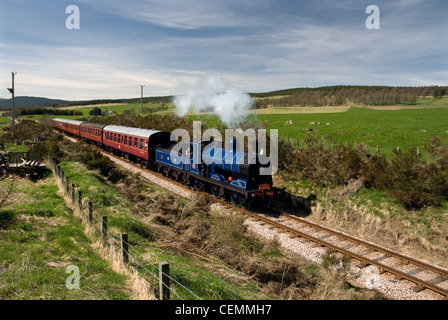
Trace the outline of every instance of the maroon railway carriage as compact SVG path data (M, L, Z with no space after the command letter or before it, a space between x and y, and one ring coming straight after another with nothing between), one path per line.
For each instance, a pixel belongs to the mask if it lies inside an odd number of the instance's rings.
M103 145L109 150L117 154L123 155L139 163L148 167L153 166L155 159L155 148L160 145L164 145L165 146L170 144L170 139L171 133L146 129L141 129L122 126L109 125L103 128Z
M82 121L72 120L67 120L66 125L66 131L71 134L75 136L79 136L80 130L80 126L83 122Z
M57 129L62 131L66 131L66 119L54 118L53 121L53 126Z
M86 140L96 145L100 146L103 142L103 128L107 126L106 124L93 123L87 122L83 122L80 126L80 136Z
M63 119L59 118L55 118L53 119L54 123L54 126L58 129L75 136L79 136L80 130L80 126L83 122L82 121Z

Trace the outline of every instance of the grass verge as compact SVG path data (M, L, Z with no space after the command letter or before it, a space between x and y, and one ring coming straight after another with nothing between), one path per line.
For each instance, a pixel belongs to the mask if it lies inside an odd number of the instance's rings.
M126 284L126 277L113 272L110 264L98 257L84 233L83 227L66 206L51 173L48 173L46 178L36 183L24 178L15 178L13 191L7 204L0 209L0 299L4 300L17 299L73 300L86 299L112 299L125 300L130 298L130 290ZM66 272L68 266L75 266L79 268L80 276L80 289L69 290L66 286L67 279L71 274ZM8 179L0 182L0 188L6 188L12 182Z

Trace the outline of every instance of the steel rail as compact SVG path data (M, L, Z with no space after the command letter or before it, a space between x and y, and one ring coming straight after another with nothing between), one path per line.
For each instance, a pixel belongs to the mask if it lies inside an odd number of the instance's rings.
M401 261L406 262L427 270L438 274L448 279L448 271L429 264L401 254L397 252L388 249L366 241L326 227L314 223L291 215L286 213L282 213L276 210L275 210L279 215L300 223L306 224L313 228L319 229L328 232L355 243L361 245L365 246L377 251L384 253L388 256L400 259Z
M401 279L405 279L425 288L429 289L442 295L448 298L448 290L442 288L404 272L396 269L348 250L324 240L318 238L299 230L295 229L274 221L268 218L244 209L240 209L246 214L254 218L284 230L299 237L301 237L338 252L370 265L376 266L381 270L386 271L397 276ZM366 245L372 248L375 247L375 251L383 252L392 257L396 257L400 259L404 258L412 263L415 261L417 265L422 265L427 267L432 270L432 266L408 257L403 256L392 251L370 244L366 242L330 229L313 224L316 229L323 229L327 232L331 233L336 236L350 238L357 243L361 245ZM446 273L444 270L436 268L434 269L439 270L444 274ZM300 223L303 219L299 219Z

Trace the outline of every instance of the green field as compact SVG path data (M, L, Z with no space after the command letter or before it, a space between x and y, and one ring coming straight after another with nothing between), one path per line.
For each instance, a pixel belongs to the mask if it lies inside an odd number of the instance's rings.
M117 104L94 106L95 105L87 106L73 106L61 108L62 110L66 109L67 110L78 110L82 112L84 116L89 116L89 112L96 107L98 107L104 111L104 112L111 111L117 114L121 114L125 111L131 111L137 114L141 114L141 103L135 104ZM144 103L143 108L144 108L156 111L161 105L161 103L152 103L150 104ZM173 110L174 106L172 104L168 104L169 110L168 112ZM158 113L164 113L168 111L158 111Z
M384 154L390 154L399 147L402 151L406 151L413 147L420 149L424 154L424 146L429 143L429 139L438 136L444 144L448 141L448 97L437 99L430 97L418 98L416 105L375 106L376 110L365 107L342 106L308 107L272 107L251 111L246 120L264 123L268 129L278 129L280 138L302 142L309 134L315 134L324 139L324 143L331 145L332 141L337 144L358 144L365 143L371 147L371 152L376 152L376 146L380 146L380 152ZM140 104L100 105L103 110L112 111L119 115L129 109L136 114L140 114ZM205 121L208 127L212 127L219 122L216 116L208 114L188 114L188 119ZM94 105L89 106L73 106L64 108L80 110L84 116L58 116L70 119L78 119L88 116ZM174 112L174 107L172 103L167 103L168 111L156 111L157 114L165 114ZM160 102L151 104L144 104L145 108L156 110L160 107ZM44 116L26 116L39 119ZM390 110L391 108L405 108L402 110ZM413 109L418 107L423 109ZM293 124L288 124L291 120Z
M324 143L331 145L332 141L336 144L357 144L364 143L371 147L371 152L376 152L376 146L380 146L380 152L384 154L391 154L398 146L402 151L406 151L413 147L420 149L423 154L425 144L429 144L429 140L437 135L444 144L448 141L448 108L439 108L396 110L374 110L365 108L353 107L346 112L320 113L263 114L251 115L249 119L264 123L267 129L278 129L280 139L289 139L295 142L299 139L299 145L307 136L315 134L324 139ZM188 116L192 119L206 121L208 126L212 126L218 122L217 117L205 116Z
M327 137L333 139L336 144L343 144L347 142L350 144L363 142L375 150L378 144L381 152L386 154L390 153L399 146L402 150L407 150L413 147L420 148L423 152L424 146L433 136L438 136L445 144L448 140L448 108L438 108L403 110L375 110L354 107L343 113L309 114L280 114L258 115L258 119L265 122L268 129L278 129L280 136L284 138L288 135L292 140L297 138L301 141L309 135L314 133L321 137ZM287 124L292 119L293 125Z

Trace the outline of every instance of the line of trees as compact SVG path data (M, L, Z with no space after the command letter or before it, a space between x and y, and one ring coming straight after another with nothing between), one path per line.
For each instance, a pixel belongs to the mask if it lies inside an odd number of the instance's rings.
M28 115L83 115L82 111L76 110L70 110L54 108L49 108L31 107L27 107L25 108L21 108L19 109L20 113L21 116Z
M347 86L335 86L333 87L328 87L312 89L304 89L290 95L278 99L266 98L257 100L256 105L257 108L265 108L269 106L311 106L315 107L324 106L335 106L348 104L363 105L387 105L406 104L411 105L416 103L419 97L433 96L435 98L442 98L448 91L448 87L440 87L436 86L428 87L363 87L357 86L353 87Z

